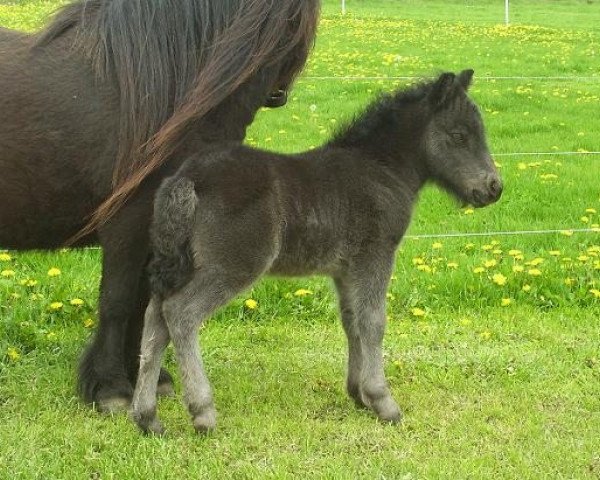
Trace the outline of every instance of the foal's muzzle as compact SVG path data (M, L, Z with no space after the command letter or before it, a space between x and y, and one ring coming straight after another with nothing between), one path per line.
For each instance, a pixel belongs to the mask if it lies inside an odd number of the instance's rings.
M496 174L489 174L485 179L481 186L473 188L471 192L473 206L482 207L495 202L502 196L503 186L501 179Z
M264 106L270 108L278 108L286 105L288 98L288 94L286 90L280 89L270 93L267 97Z

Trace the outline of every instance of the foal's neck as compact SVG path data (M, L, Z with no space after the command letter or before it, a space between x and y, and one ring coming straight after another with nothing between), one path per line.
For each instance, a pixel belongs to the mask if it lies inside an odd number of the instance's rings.
M359 117L329 143L326 148L335 148L359 153L359 157L371 166L397 177L404 185L409 187L416 192L421 188L428 178L428 173L422 151L425 129L429 120L429 113L416 100L399 106L395 104L393 98L372 104L363 115Z

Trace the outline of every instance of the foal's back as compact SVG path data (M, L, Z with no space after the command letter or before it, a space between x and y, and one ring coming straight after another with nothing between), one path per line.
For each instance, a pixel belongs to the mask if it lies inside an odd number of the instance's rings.
M277 275L334 274L341 262L356 250L364 239L376 240L387 233L382 231L382 225L391 226L399 210L385 192L395 180L369 161L364 154L351 150L326 147L298 155L285 155L262 151L242 146L235 146L212 154L195 156L188 159L178 174L178 178L187 178L193 182L198 200L198 208L192 243L197 258L202 258L222 249L231 258L231 250L255 252L260 256L269 258L268 271Z

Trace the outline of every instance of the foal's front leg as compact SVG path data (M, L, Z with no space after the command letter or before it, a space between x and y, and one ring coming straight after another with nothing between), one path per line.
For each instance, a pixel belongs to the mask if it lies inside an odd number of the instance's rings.
M401 413L397 404L392 397L384 373L382 344L385 331L385 298L393 261L393 255L385 262L373 262L357 268L336 283L341 290L339 302L345 302L347 308L351 309L352 315L342 313L345 329L348 336L349 350L348 388L351 396L367 404L377 415L380 420L395 423L401 419ZM351 318L351 322L347 327L346 322ZM357 395L356 388L357 382L359 386Z
M358 407L364 408L368 407L363 399L361 391L361 379L363 364L361 339L352 301L352 294L348 284L344 279L336 278L335 281L339 302L340 313L343 326L348 342L348 359L346 388L349 395Z

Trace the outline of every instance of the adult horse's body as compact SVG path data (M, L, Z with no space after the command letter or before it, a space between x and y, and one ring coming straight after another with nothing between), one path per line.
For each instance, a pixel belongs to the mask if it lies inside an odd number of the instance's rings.
M138 364L142 317L148 298L144 269L148 254L148 230L154 193L161 178L179 166L171 157L186 158L185 152L202 150L204 144L222 140L241 141L256 112L272 91L287 88L304 64L314 37L319 0L244 1L234 0L85 0L66 7L42 33L33 36L0 27L0 247L15 249L50 249L59 247L83 229L93 211L100 211L91 227L78 237L77 245L99 243L104 250L100 305L100 325L97 335L81 361L79 383L83 398L107 410L128 404ZM163 375L163 383L168 389L171 378ZM103 209L96 209L110 196Z

